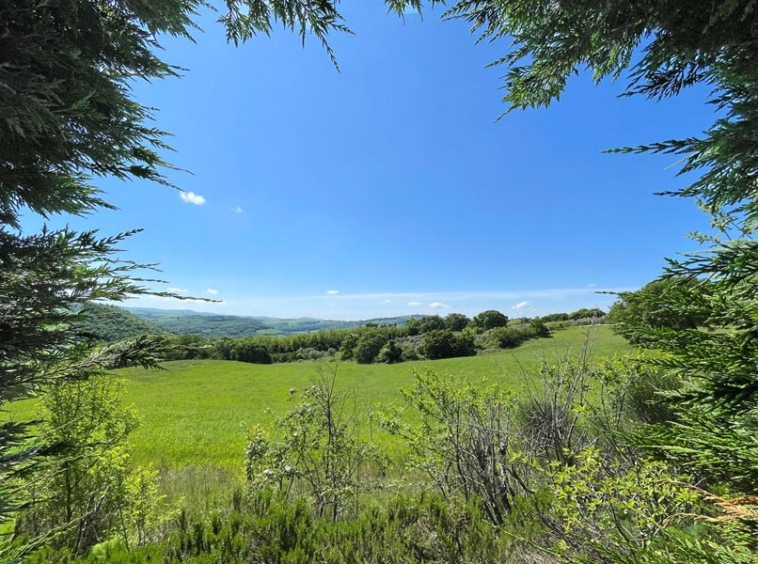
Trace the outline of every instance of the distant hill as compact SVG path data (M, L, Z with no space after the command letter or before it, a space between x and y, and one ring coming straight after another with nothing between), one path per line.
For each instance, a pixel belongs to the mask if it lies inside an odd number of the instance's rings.
M145 308L131 308L127 309L133 314L160 326L174 333L199 335L210 338L231 337L236 338L264 334L271 327L256 319L237 316L213 314L183 310L165 310Z
M311 318L295 318L291 319L279 318L257 318L270 327L284 333L295 333L310 332L322 330L345 329L362 326L368 323L380 325L395 325L402 326L406 321L418 316L402 316L404 317L382 318L354 321L330 320Z
M264 317L251 317L213 314L188 310L165 310L149 308L126 308L129 312L175 333L200 335L213 338L224 337L240 337L260 335L271 335L300 333L334 329L347 329L373 323L380 325L402 325L408 320L420 316L407 316L354 321L327 320L311 318L299 318L291 319Z
M117 341L135 337L146 334L153 335L168 335L172 332L159 325L138 316L133 313L122 308L110 305L92 303L87 305L83 310L87 315L85 321L77 326L80 331L106 341Z

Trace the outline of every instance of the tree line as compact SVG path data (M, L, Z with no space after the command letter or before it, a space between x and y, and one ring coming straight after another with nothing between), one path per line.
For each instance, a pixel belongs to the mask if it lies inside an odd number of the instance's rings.
M163 359L168 360L213 359L265 364L319 359L323 358L348 360L363 364L377 363L393 363L411 360L426 359L432 360L475 355L480 350L513 348L531 339L551 337L551 330L557 330L572 322L604 319L604 311L597 309L581 309L568 314L553 314L540 318L511 320L504 314L496 310L487 310L471 318L459 313L451 313L446 316L433 315L411 319L402 325L383 325L372 323L350 329L337 329L284 336L266 336L212 339L197 335L165 336Z

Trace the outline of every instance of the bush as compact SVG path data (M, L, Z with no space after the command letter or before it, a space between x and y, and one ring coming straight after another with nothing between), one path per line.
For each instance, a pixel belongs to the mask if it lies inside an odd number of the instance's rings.
M464 356L470 356L476 353L473 336L466 334L454 334L451 330L444 329L442 330L436 330L426 334L420 348L420 352L428 359L432 360Z
M343 339L339 349L341 359L346 360L352 360L353 356L354 350L358 342L359 336L355 333L351 332L347 333Z
M547 325L543 321L538 318L529 320L529 326L534 332L536 337L541 338L551 337L551 332Z
M494 346L502 349L515 348L531 338L536 337L536 333L530 328L511 328L502 327L491 330L489 334L489 341L490 346Z
M502 327L507 327L508 323L508 317L496 310L487 310L482 312L474 317L471 324L480 331L484 331Z
M396 344L394 340L390 340L380 351L377 358L377 362L390 363L395 363L402 360L403 349Z
M368 364L374 362L382 348L387 342L387 337L381 332L374 330L367 330L359 337L352 351L352 358L357 362L363 364Z
M472 321L466 316L462 314L458 313L449 313L444 319L445 324L445 328L446 328L454 332L459 332L466 328Z

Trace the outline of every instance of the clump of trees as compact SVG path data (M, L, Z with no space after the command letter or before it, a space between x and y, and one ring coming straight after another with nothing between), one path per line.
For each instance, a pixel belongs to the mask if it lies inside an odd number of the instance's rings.
M210 339L195 335L168 336L164 338L165 360L206 359L218 359L263 364L337 358L367 364L376 362L392 363L423 358L431 360L475 355L480 347L513 348L530 339L551 337L551 330L539 319L533 319L509 328L499 327L488 330L474 324L463 314L454 313L443 318L439 316L426 316L411 320L403 326L391 325L384 326L370 325L351 329L322 331L287 336ZM490 309L482 319L504 319L503 314Z

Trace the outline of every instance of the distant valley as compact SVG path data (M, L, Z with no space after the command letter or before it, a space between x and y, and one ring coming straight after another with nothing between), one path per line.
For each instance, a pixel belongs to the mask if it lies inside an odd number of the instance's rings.
M87 307L93 313L83 330L107 341L114 341L147 333L152 334L184 334L199 335L208 338L266 336L287 335L334 329L347 329L368 324L387 325L402 325L409 320L421 316L407 316L354 321L328 320L309 318L298 318L294 319L224 315L186 310L166 310L154 308L127 308L108 305L91 305Z

